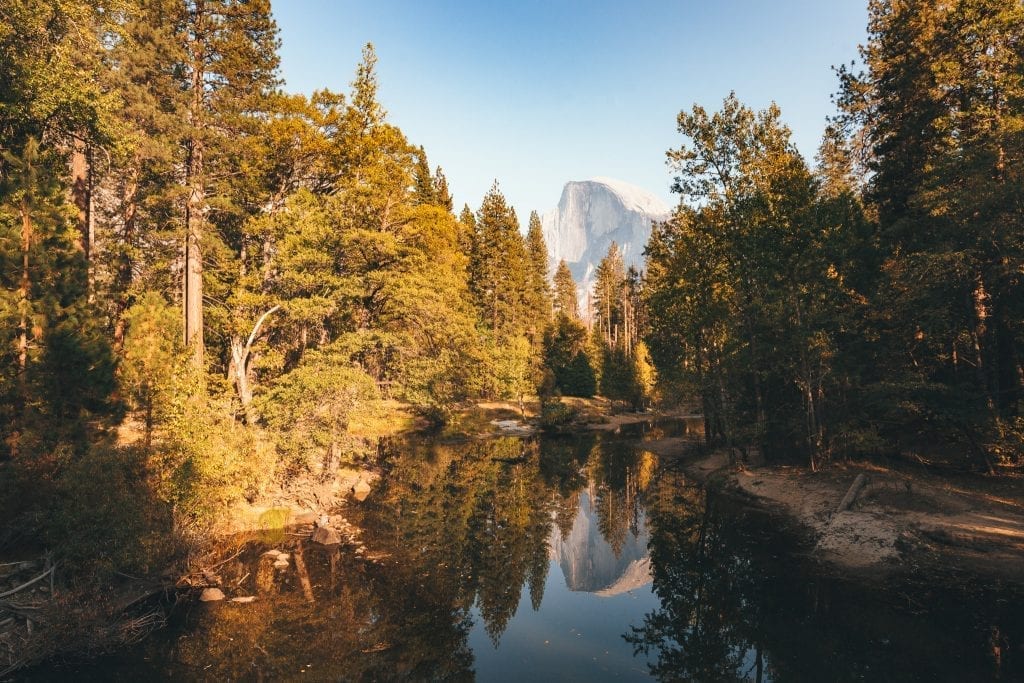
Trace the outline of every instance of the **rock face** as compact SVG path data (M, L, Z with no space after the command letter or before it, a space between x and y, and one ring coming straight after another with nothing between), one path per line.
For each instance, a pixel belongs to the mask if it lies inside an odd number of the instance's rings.
M583 294L581 300L585 305L585 294L589 289L594 271L613 241L620 247L627 269L631 264L642 270L644 263L643 251L650 236L652 221L666 220L670 212L669 207L660 199L649 192L628 183L608 178L595 178L584 181L571 181L565 185L557 208L543 215L542 220L544 238L548 247L552 270L564 258Z

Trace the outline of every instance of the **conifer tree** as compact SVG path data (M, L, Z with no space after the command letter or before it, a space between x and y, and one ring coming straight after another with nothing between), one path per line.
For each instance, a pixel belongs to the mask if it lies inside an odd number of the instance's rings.
M442 168L438 165L432 180L436 204L449 212L453 212L454 203L451 195L446 177L443 172Z
M140 291L161 291L175 299L169 281L181 251L179 171L184 162L184 151L179 142L184 136L186 97L174 65L183 64L186 49L180 33L184 18L184 8L178 0L153 0L133 3L127 7L117 41L106 56L105 84L119 95L121 102L114 125L119 132L119 143L110 149L110 166L97 182L99 189L117 199L97 208L98 286L106 295L104 304L113 323L113 342L118 348L123 341L126 327L125 314Z
M526 321L527 267L527 252L514 210L507 204L495 180L476 215L476 236L470 265L471 283L483 321L497 338L514 335Z
M554 305L555 311L574 319L579 319L579 310L577 285L567 264L563 258L559 263L554 276Z
M552 309L547 247L544 240L540 218L534 210L530 215L526 239L527 261L527 305L531 319L529 326L534 331L527 330L533 340L539 343L543 329L551 319Z
M614 346L618 344L623 326L623 296L626 284L626 273L623 259L617 244L612 242L606 255L599 264L595 272L594 287L595 321L607 346Z
M435 205L438 201L435 185L434 178L431 174L429 165L424 147L420 146L416 153L416 164L414 174L414 192L418 203Z
M849 141L866 140L867 198L878 215L884 278L875 304L891 322L880 382L894 394L921 397L900 403L907 420L924 420L941 433L949 424L966 424L976 462L991 462L986 451L1003 451L1021 406L1024 341L1019 322L1024 314L1020 278L1012 275L1024 264L1020 201L1022 184L1024 84L1020 76L1024 57L1024 7L1012 0L971 0L957 3L923 2L911 5L883 0L869 3L869 39L862 52L863 72L841 69L840 124Z
M472 259L476 246L476 216L467 203L463 208L459 215L458 221L459 227L459 236L458 240L462 253L468 258Z
M277 28L271 16L269 0L188 0L185 4L185 58L182 66L187 85L187 127L183 141L185 152L185 217L184 282L185 344L193 351L196 364L202 367L204 354L204 250L212 252L219 239L231 241L230 224L220 224L221 235L209 232L209 195L232 196L225 184L215 185L215 180L236 178L237 159L244 158L247 136L259 122L257 114L265 109L267 96L277 87Z

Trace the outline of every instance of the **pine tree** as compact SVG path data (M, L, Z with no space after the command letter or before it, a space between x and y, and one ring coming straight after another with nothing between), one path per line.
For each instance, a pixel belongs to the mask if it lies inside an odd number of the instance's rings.
M476 215L476 237L474 241L474 251L470 263L471 283L483 321L491 330L497 339L515 335L527 321L526 297L527 293L527 252L514 210L508 206L495 180Z
M244 158L247 136L259 123L258 112L264 109L267 97L277 86L277 29L271 16L269 0L190 0L185 3L187 25L182 35L186 45L183 71L187 84L187 127L183 143L186 152L185 173L186 206L185 215L184 283L185 345L192 349L196 365L202 367L204 357L204 294L203 251L213 251L218 238L231 242L229 213L219 236L208 231L209 195L231 196L228 186L214 186L214 178L233 178L238 158Z
M438 198L433 176L431 175L430 168L424 148L421 145L416 152L416 164L414 174L414 191L417 203L434 205L438 203Z
M683 198L672 220L654 229L648 249L647 307L651 326L652 355L663 378L681 377L702 400L708 441L757 442L767 453L793 449L792 434L803 433L802 446L813 467L831 452L825 406L830 400L838 402L836 358L840 344L857 344L850 337L852 302L864 297L849 286L862 278L863 266L852 259L864 222L850 204L845 211L827 192L820 197L814 178L791 143L777 107L754 113L730 94L720 111L709 115L701 106L679 115L679 128L688 142L669 154L679 172L674 188Z
M458 221L459 225L459 236L458 240L462 253L470 259L474 253L477 234L476 227L476 216L467 203L463 208L459 215Z
M840 122L850 140L864 139L871 174L866 193L871 207L878 214L884 278L875 303L890 321L880 381L893 395L913 394L921 398L900 403L909 420L928 420L939 433L952 423L969 424L973 454L978 462L991 462L981 442L1000 450L1020 409L1022 394L1021 358L1024 341L1018 324L1024 314L1019 278L1008 275L1024 264L1024 243L1019 229L1024 139L1022 135L1024 7L1011 0L972 0L954 3L922 2L911 6L886 0L875 0L869 4L869 39L862 52L864 72L841 71Z
M435 171L432 181L436 204L449 212L453 212L454 203L451 195L446 177L443 172L442 168L438 166Z
M5 239L0 240L0 315L4 319L3 370L0 379L0 409L5 415L2 443L11 457L31 453L43 460L61 441L78 452L86 446L91 416L102 416L108 409L113 388L113 359L108 345L99 333L95 312L88 303L88 267L77 241L79 237L73 211L65 205L65 156L58 150L46 150L31 136L20 154L4 153L5 177L0 189L0 225Z
M579 319L578 289L576 283L566 262L561 259L555 272L554 281L555 294L554 299L554 310L573 319Z
M526 239L527 261L527 302L530 318L528 334L538 345L544 328L549 323L552 313L551 290L549 283L548 253L539 216L534 210L530 215Z
M613 240L606 255L599 264L595 272L594 285L595 322L602 335L605 344L610 347L617 346L623 331L623 299L626 283L626 274L624 262L617 244Z
M174 298L169 280L174 265L180 258L179 178L185 155L179 141L185 136L184 124L187 101L175 68L184 61L185 47L180 32L184 19L184 7L178 0L153 0L129 5L119 31L120 40L109 50L104 80L110 89L118 93L121 103L113 124L119 132L119 143L110 150L110 166L96 182L98 190L117 199L97 208L97 286L106 296L100 299L113 323L114 345L120 348L126 330L125 314L140 291L161 291Z
M551 372L555 388L563 395L589 397L595 395L598 385L595 364L589 349L587 328L577 319L560 312L550 327L546 330L544 340L544 365Z

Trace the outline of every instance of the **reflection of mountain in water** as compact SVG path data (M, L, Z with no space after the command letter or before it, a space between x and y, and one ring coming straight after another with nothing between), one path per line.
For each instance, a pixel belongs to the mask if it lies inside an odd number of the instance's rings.
M584 490L580 496L579 510L569 534L563 539L557 527L553 529L550 544L551 557L559 562L568 588L573 591L592 592L604 597L615 595L646 585L651 582L650 563L647 547L649 536L642 514L639 520L639 534L627 533L620 553L617 558L612 547L599 531L596 509L591 504L590 495Z

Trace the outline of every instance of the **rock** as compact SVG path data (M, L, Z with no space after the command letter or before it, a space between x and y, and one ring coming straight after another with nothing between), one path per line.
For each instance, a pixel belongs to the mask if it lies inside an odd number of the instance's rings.
M340 536L331 527L321 526L316 529L312 535L311 540L322 545L335 545L341 542Z
M302 524L312 524L316 523L317 519L316 513L308 511L307 512L303 512L296 515L293 520L295 524L301 525Z
M649 240L652 222L666 219L672 210L660 198L641 188L609 178L594 178L590 180L569 182L564 186L558 207L542 215L543 236L549 252L549 262L555 264L564 259L572 272L580 293L589 291L597 266L606 254L612 242L616 242L626 266L636 266L640 272L644 270L643 250Z
M360 502L364 501L368 496L371 490L370 485L364 480L360 479L352 488L354 498Z
M199 598L201 602L206 602L221 601L225 599L223 591L215 587L207 587L202 592Z
M278 560L274 562L273 567L276 569L284 569L288 568L289 564L288 560Z
M234 597L229 601L233 603L246 604L254 602L256 598L255 596L244 596L240 597Z

